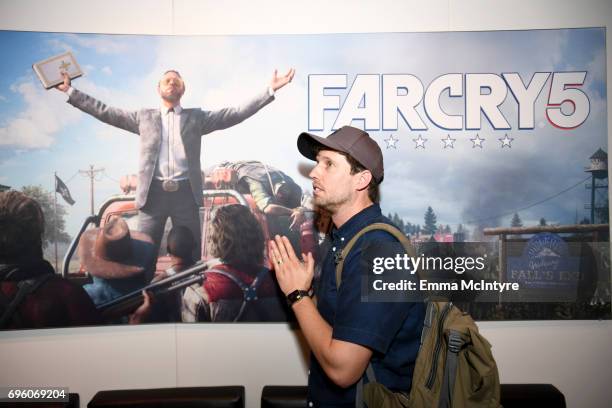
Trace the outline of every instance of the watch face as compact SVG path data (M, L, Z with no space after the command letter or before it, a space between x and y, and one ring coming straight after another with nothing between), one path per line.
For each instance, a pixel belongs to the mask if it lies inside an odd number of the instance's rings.
M287 299L290 304L292 304L306 296L308 296L308 292L301 290L295 290L287 295Z

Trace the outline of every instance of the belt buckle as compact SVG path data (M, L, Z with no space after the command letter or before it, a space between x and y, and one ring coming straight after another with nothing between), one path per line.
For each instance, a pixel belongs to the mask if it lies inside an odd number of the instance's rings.
M164 180L162 183L162 189L167 192L175 192L177 191L179 187L179 183L177 181L173 180Z

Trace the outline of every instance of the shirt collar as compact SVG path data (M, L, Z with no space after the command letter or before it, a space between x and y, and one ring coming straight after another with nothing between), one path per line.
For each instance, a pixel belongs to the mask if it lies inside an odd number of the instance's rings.
M339 228L333 227L331 234L332 240L336 240L339 239L346 242L351 238L374 218L379 217L382 213L379 205L375 203L360 211L352 217Z
M160 109L160 110L163 115L167 115L169 111L170 108L167 107L162 105ZM178 105L174 107L174 113L180 115L183 109L180 105Z

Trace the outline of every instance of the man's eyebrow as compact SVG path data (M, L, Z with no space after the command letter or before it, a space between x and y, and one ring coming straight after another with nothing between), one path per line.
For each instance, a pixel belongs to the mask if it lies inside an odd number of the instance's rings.
M329 156L324 153L320 152L318 153L317 154L315 160L318 161L324 159L326 159L332 161L334 160Z

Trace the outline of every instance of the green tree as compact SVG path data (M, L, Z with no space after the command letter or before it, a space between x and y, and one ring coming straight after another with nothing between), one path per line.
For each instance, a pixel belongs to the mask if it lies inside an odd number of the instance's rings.
M406 230L405 229L405 224L402 218L396 213L393 214L389 213L388 217L392 222L394 224L402 231Z
M42 186L36 186L30 185L22 187L21 191L29 197L37 201L41 207L45 218L45 225L43 239L43 248L46 248L50 244L55 242L55 214L53 193L44 190ZM57 243L66 243L70 242L70 237L65 230L65 223L66 209L58 200L57 207Z
M437 218L431 206L428 206L428 207L424 215L424 223L423 232L427 234L433 234L436 232L437 228Z
M521 227L523 226L522 221L518 213L515 213L511 221L511 227Z
M391 218L390 218L393 223L394 224L399 227L400 226L400 222L401 220L397 213L394 213Z

